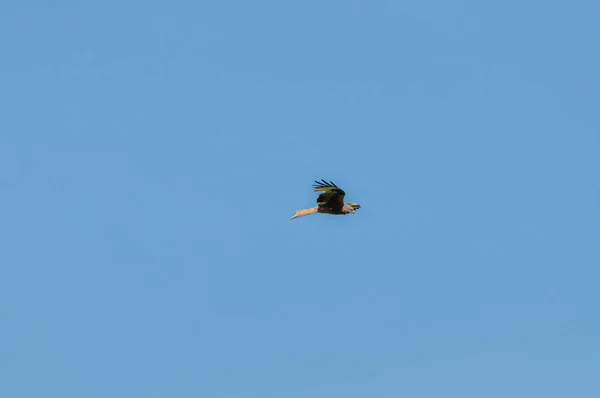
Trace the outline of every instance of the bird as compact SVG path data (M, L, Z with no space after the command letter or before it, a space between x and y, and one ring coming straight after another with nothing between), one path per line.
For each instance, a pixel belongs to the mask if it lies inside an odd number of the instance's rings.
M313 186L315 192L321 192L317 199L318 206L310 208L298 210L296 212L290 219L292 219L317 213L331 214L338 215L354 214L356 210L360 208L359 204L352 202L344 202L345 192L334 184L332 181L328 182L323 179L319 181L314 180L315 184Z

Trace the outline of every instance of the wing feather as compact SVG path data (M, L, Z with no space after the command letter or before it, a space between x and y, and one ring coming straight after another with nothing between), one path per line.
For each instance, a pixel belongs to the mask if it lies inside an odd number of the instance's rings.
M321 182L315 180L315 184L313 186L315 192L323 192L317 197L317 202L323 206L329 207L333 209L341 209L344 204L344 200L345 192L334 184L332 181L328 182L321 178Z

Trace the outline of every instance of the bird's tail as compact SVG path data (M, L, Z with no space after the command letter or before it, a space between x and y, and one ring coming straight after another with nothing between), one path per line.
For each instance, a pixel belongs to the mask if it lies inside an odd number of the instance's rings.
M297 210L295 214L290 218L292 219L313 214L318 212L318 206L316 206L311 208L305 209Z

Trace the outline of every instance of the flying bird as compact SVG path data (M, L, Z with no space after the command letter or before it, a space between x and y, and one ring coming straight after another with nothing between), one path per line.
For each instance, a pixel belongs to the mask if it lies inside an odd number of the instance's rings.
M315 180L314 189L315 192L321 192L317 199L318 205L314 207L305 209L297 210L292 219L317 213L344 215L351 213L360 208L359 204L352 202L344 202L345 192L330 181L329 183L321 178L321 182Z

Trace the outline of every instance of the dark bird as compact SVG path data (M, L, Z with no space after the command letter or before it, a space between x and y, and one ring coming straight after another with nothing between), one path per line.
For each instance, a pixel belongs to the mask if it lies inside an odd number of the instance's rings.
M328 182L322 179L321 182L315 181L316 184L313 185L315 192L321 192L317 199L318 205L314 207L305 209L297 210L292 219L317 213L340 215L345 215L351 213L355 214L355 210L360 208L359 204L352 202L344 202L345 192L334 184L332 181Z

